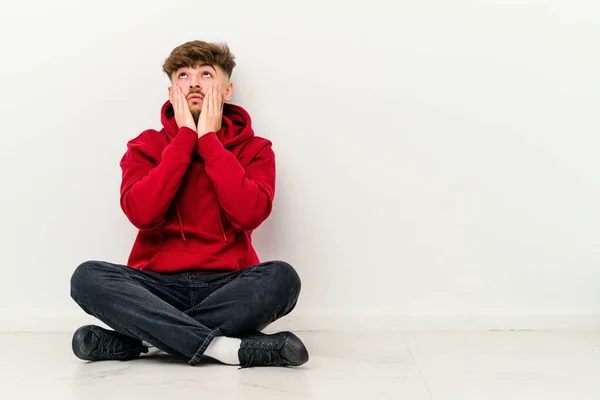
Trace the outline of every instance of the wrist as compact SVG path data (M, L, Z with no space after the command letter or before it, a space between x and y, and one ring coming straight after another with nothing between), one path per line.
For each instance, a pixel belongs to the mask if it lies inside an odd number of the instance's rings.
M224 154L221 152L225 149L222 143L218 138L216 133L214 132L208 132L203 135L197 139L197 145L196 150L198 155L203 158L206 163L209 163L218 156Z
M201 137L207 134L212 133L217 133L221 128L221 126L217 127L216 127L212 130L211 130L207 128L202 128L202 129L198 127L197 131L198 135L198 137Z

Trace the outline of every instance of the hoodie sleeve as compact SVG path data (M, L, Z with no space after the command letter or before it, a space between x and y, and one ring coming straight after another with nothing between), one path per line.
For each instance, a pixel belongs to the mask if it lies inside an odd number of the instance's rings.
M240 231L250 231L256 229L271 213L274 194L276 173L275 164L275 156L270 142L265 140L263 145L246 168L242 167L235 155L226 149L217 137L216 133L212 132L201 136L198 140L198 152L205 162L206 172L213 184L220 204L234 228Z
M156 147L149 134L142 134L128 143L127 150L120 163L122 171L122 180L120 192L120 201L121 207L130 222L139 229L145 229L150 228L162 221L180 186L183 178L189 166L198 138L197 133L186 127L182 127L171 143L162 150L161 162L155 163L156 156L151 156Z

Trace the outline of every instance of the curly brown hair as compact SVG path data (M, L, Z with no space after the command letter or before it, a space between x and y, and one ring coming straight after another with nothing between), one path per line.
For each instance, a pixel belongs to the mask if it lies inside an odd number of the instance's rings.
M185 43L173 49L170 55L165 61L163 65L163 70L171 80L172 74L180 68L189 67L194 67L204 63L219 67L227 73L230 78L233 70L236 65L234 56L226 43L211 43L197 40Z

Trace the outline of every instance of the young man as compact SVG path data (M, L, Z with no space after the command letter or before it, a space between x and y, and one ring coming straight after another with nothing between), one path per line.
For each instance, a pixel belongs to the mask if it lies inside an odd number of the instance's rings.
M243 108L225 102L232 98L234 87L230 79L235 62L227 45L193 41L175 48L162 66L170 79L169 100L161 108L162 130L145 130L129 143L121 161L122 175L120 204L129 221L139 230L126 266L102 261L88 261L78 266L71 279L71 296L84 310L110 326L114 332L92 325L80 327L73 336L72 347L76 356L84 360L131 360L148 351L145 342L169 353L185 358L190 365L195 365L205 356L230 365L253 366L298 366L308 361L308 351L298 337L288 331L265 336L261 330L277 319L291 312L298 299L301 283L297 273L289 264L279 261L260 263L251 241L251 234L271 213L275 183L275 158L270 141L254 135L250 117Z

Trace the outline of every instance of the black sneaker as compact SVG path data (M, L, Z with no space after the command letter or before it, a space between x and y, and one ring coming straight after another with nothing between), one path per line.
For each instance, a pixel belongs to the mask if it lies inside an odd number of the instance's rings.
M147 353L148 349L140 340L129 337L114 331L110 331L94 325L88 325L80 327L74 334L72 341L72 350L77 357L83 360L93 361L110 360L118 360L122 361L134 359L139 357L140 353Z
M308 351L300 339L291 332L280 332L269 335L249 335L242 338L241 346L238 352L241 368L257 366L298 366L307 362L309 358Z

